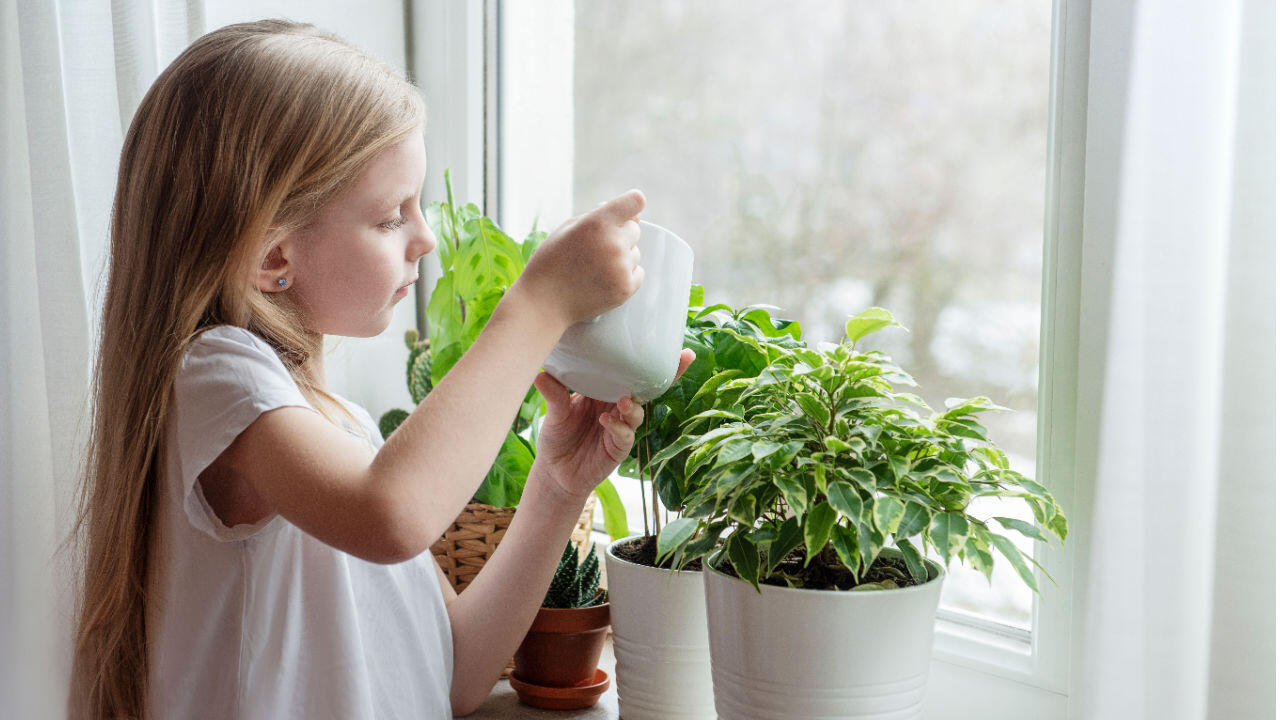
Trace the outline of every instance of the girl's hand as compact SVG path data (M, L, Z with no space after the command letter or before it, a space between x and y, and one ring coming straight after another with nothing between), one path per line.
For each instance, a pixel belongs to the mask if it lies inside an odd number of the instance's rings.
M643 420L643 406L636 403L628 394L615 404L595 400L579 394L573 394L549 374L542 372L535 379L534 385L547 400L547 413L538 433L536 462L548 473L548 481L559 484L561 490L572 497L584 497L626 458L634 441L634 433ZM683 349L681 354L676 375L678 380L695 358L693 350Z
M637 217L645 205L644 195L636 189L612 199L599 207L567 221L551 233L530 258L515 284L545 312L560 319L565 327L594 317L623 303L637 291L645 277L638 245L640 230Z

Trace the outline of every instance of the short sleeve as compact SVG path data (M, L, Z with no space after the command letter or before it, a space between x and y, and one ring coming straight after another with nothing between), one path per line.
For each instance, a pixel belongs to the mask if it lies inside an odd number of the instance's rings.
M184 513L193 526L218 541L242 540L258 532L269 522L270 518L253 525L245 524L227 528L211 508L197 483L198 477L261 413L281 406L298 406L312 408L273 349L261 338L249 331L235 326L217 326L200 334L192 343L180 366L174 385L174 427Z

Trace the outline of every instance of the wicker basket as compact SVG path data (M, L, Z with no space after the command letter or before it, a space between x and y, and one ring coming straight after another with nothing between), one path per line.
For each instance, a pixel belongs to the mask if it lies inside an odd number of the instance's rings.
M515 515L515 508L500 508L481 503L469 503L443 536L430 548L433 556L456 591L460 593L472 582L488 559L492 556ZM596 499L593 493L588 499L571 535L571 539L579 551L579 560L583 559L590 546L589 541ZM514 666L510 660L500 677L509 677Z

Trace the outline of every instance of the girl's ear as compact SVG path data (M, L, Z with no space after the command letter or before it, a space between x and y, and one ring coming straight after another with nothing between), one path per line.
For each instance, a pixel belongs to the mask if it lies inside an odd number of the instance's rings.
M278 292L290 288L294 284L293 267L288 259L289 242L287 238L282 238L272 244L265 258L256 272L255 284L262 292Z

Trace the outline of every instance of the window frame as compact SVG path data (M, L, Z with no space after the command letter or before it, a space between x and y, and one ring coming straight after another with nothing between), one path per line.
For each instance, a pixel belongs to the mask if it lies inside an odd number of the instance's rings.
M1090 69L1091 0L1054 0L1052 11L1050 79L1041 305L1037 462L1039 480L1052 490L1074 524L1065 548L1036 544L1035 556L1057 582L1042 582L1041 594L1033 595L1032 628L1028 638L990 621L941 608L937 617L928 706L946 701L954 712L958 698L982 697L988 717L1066 717L1075 569L1088 502L1077 494L1077 478L1088 469L1088 449L1077 449L1077 420L1089 417L1088 408L1077 408L1077 389L1098 381L1097 368L1081 366L1080 357L1096 349L1100 334L1081 328L1081 297L1093 291L1101 273L1082 273L1085 191L1085 145ZM460 197L482 200L487 213L496 216L500 201L498 180L501 106L500 77L502 0L460 4L407 0L407 20L411 20L408 68L425 91L434 122L428 135L428 177L423 199L443 197L443 167L452 167L455 191ZM419 305L424 308L431 281L417 287ZM427 262L423 272L438 278L438 268ZM998 711L992 711L990 691L999 693ZM464 103L446 102L464 96Z

